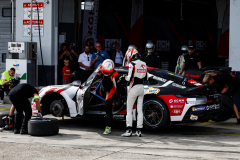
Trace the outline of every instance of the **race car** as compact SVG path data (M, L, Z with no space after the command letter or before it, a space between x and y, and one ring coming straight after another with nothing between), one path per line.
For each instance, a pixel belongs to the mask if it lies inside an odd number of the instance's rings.
M221 95L215 92L214 86L206 86L194 80L188 79L174 73L165 70L149 68L148 77L144 82L144 101L143 105L144 123L144 128L151 129L161 129L174 122L205 122L221 112ZM67 85L58 85L48 86L41 89L39 94L43 115L47 114L51 114L56 117L69 116L73 118L77 117L98 116L105 116L105 99L100 96L99 92L99 88L101 84L101 79L97 79L97 75L94 71L85 83L81 83L79 80ZM116 99L113 103L113 119L125 120L126 116L127 85L125 81L119 89L120 89L120 99ZM128 67L116 67L115 70L118 71L120 79L124 79L128 72ZM34 101L32 101L33 114L37 113L36 107ZM133 119L136 120L136 106L135 104L133 110Z

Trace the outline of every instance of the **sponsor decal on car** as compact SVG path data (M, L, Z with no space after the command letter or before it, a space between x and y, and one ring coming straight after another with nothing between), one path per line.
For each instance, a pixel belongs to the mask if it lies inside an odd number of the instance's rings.
M159 81L164 82L168 81L167 80L159 77L153 76L152 78Z
M191 115L190 119L193 120L198 120L198 116L194 115Z
M195 105L196 103L196 101L188 101L187 99L186 104L191 104Z
M199 83L194 80L188 80L187 82L199 87L205 86L203 84Z
M183 108L185 106L177 105L170 105L170 108Z
M171 111L175 114L181 114L182 112L183 111L179 109L175 109Z
M193 106L192 111L196 111L207 110L206 106L200 106L198 107L194 107Z
M156 94L160 92L160 89L154 88L152 88L152 87L148 89L147 92L149 94L154 94L152 93Z
M171 99L170 98L169 103L174 103L172 102L177 103L185 103L184 99Z
M206 106L206 109L209 110L220 109L220 104L213 104L215 105L210 105Z
M207 103L212 103L214 101L210 100L204 100L205 105Z
M172 86L183 89L187 88L186 87L175 83L172 83Z
M173 99L171 99L170 98L169 103L173 103Z

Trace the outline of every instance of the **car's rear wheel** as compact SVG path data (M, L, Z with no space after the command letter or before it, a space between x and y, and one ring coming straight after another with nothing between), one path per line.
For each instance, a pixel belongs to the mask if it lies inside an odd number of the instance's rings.
M157 99L147 99L149 100L145 100L143 104L143 122L144 128L149 129L157 130L158 129L162 129L169 125L169 114L168 110L166 106L161 100Z

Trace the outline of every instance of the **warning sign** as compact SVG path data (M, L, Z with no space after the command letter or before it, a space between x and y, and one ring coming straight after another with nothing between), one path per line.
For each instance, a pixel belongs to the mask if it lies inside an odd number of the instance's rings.
M36 3L33 3L32 12L32 19L37 20L38 18L38 13L39 11L39 19L43 19L43 13L44 3L38 3L38 12L37 11L37 7ZM23 19L31 19L31 3L23 3Z
M40 35L43 36L43 32L44 26L43 28L44 21L42 20L32 20L32 36L39 36L39 26L40 28ZM31 20L23 20L23 36L26 37L30 36L31 25L29 24L31 24Z

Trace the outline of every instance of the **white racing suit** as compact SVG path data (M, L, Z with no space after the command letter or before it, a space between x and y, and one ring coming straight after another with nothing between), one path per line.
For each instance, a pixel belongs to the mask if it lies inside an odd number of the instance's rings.
M132 127L132 116L133 106L137 98L138 98L137 107L137 114L138 112L137 121L137 128L143 128L143 116L142 107L143 103L144 91L143 81L147 74L147 68L146 63L140 60L135 60L137 61L132 61L129 65L129 70L128 75L126 78L127 81L130 81L127 100L127 109L126 124L128 128Z

